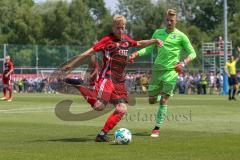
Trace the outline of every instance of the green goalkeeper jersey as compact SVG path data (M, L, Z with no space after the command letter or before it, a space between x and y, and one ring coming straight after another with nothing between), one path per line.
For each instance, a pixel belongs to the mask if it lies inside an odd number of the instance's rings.
M154 39L159 39L163 41L163 47L159 48L158 46L157 51L157 56L154 63L154 67L156 67L161 70L172 70L177 62L179 62L180 58L180 54L183 48L184 49L185 49L188 55L193 59L197 56L196 55L195 51L186 35L177 29L175 28L173 32L169 33L167 33L166 29L157 29L154 33L152 37ZM155 46L154 44L140 50L139 52L139 56L141 56L151 54L156 45Z

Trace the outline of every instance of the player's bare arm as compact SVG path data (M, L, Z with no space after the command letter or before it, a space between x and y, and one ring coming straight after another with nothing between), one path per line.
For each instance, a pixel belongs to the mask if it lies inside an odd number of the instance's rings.
M161 40L157 39L151 39L149 40L145 40L137 41L137 47L146 47L152 44L157 43L155 44L159 47L162 47L163 46L163 42Z
M8 77L12 72L13 74L13 67L11 67L11 68L7 74L5 74L5 77Z
M67 64L61 69L66 70L70 70L74 65L80 61L81 61L90 56L96 53L93 48L91 48L89 49L83 53L75 57L74 57L72 61L69 61L71 62Z
M146 47L152 44L156 43L157 47L162 47L163 45L163 41L162 41L158 39L153 39L149 40L144 40L138 41L138 43L137 47ZM135 52L129 56L129 60L132 64L133 62L133 60L139 56L138 50L137 52Z
M91 77L95 76L98 72L98 68L95 68L94 71L90 76Z
M240 47L237 47L238 53L238 57L236 58L237 62L240 58Z
M229 78L230 76L230 75L228 71L227 66L225 64L224 71L228 76Z

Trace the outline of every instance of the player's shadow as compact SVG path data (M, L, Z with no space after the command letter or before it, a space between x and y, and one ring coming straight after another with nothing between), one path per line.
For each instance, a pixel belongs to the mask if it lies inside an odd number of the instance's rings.
M83 138L79 137L81 138L69 138L55 139L42 140L38 140L34 142L42 142L44 141L47 142L45 141L50 142L72 142L70 143L77 142L94 142L95 140L95 138Z
M96 138L96 134L89 134L86 136L94 137L95 136ZM113 137L113 133L110 133L106 135L110 136L108 137Z
M135 133L132 133L133 136L145 137L149 137L150 135L150 133L148 132L139 132ZM111 133L107 135L110 137L111 137L115 136ZM92 134L88 134L90 135L86 135L89 136L96 136Z
M91 142L89 141L94 142L95 139L93 138L64 138L62 139L54 139L48 140L46 141L57 142Z

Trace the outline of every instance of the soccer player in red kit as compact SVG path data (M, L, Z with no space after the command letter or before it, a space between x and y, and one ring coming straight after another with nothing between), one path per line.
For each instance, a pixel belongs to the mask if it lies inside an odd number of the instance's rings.
M13 62L11 60L10 56L6 56L5 59L5 61L3 71L2 80L3 88L3 92L4 96L0 99L3 100L12 101L12 90L11 79L11 75L13 72ZM9 97L7 97L7 89L9 92Z
M103 55L102 63L103 62L101 71L99 73L98 78L95 84L95 89L90 89L83 85L79 87L79 90L84 97L92 107L94 109L98 111L102 110L106 107L107 103L111 103L115 106L115 110L113 112L108 118L104 126L99 134L97 135L96 140L98 142L108 142L109 140L107 134L110 130L114 128L124 115L127 111L127 105L128 101L127 90L125 84L125 68L128 62L128 49L131 47L144 47L155 43L156 45L160 47L163 45L162 41L156 39L136 41L129 37L128 35L124 34L126 24L126 20L122 15L118 15L113 17L112 33L105 36L101 39L89 49L83 53L77 56L61 69L70 71L69 70L74 67L77 63L81 61L87 57L92 55L100 51ZM72 84L69 81L65 83Z

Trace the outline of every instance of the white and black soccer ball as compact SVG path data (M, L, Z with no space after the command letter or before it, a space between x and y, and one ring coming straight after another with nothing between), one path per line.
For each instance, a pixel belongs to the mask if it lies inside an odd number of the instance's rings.
M115 133L114 138L115 138L115 142L118 144L129 144L132 140L132 135L130 131L128 129L124 128L122 128L118 129Z

